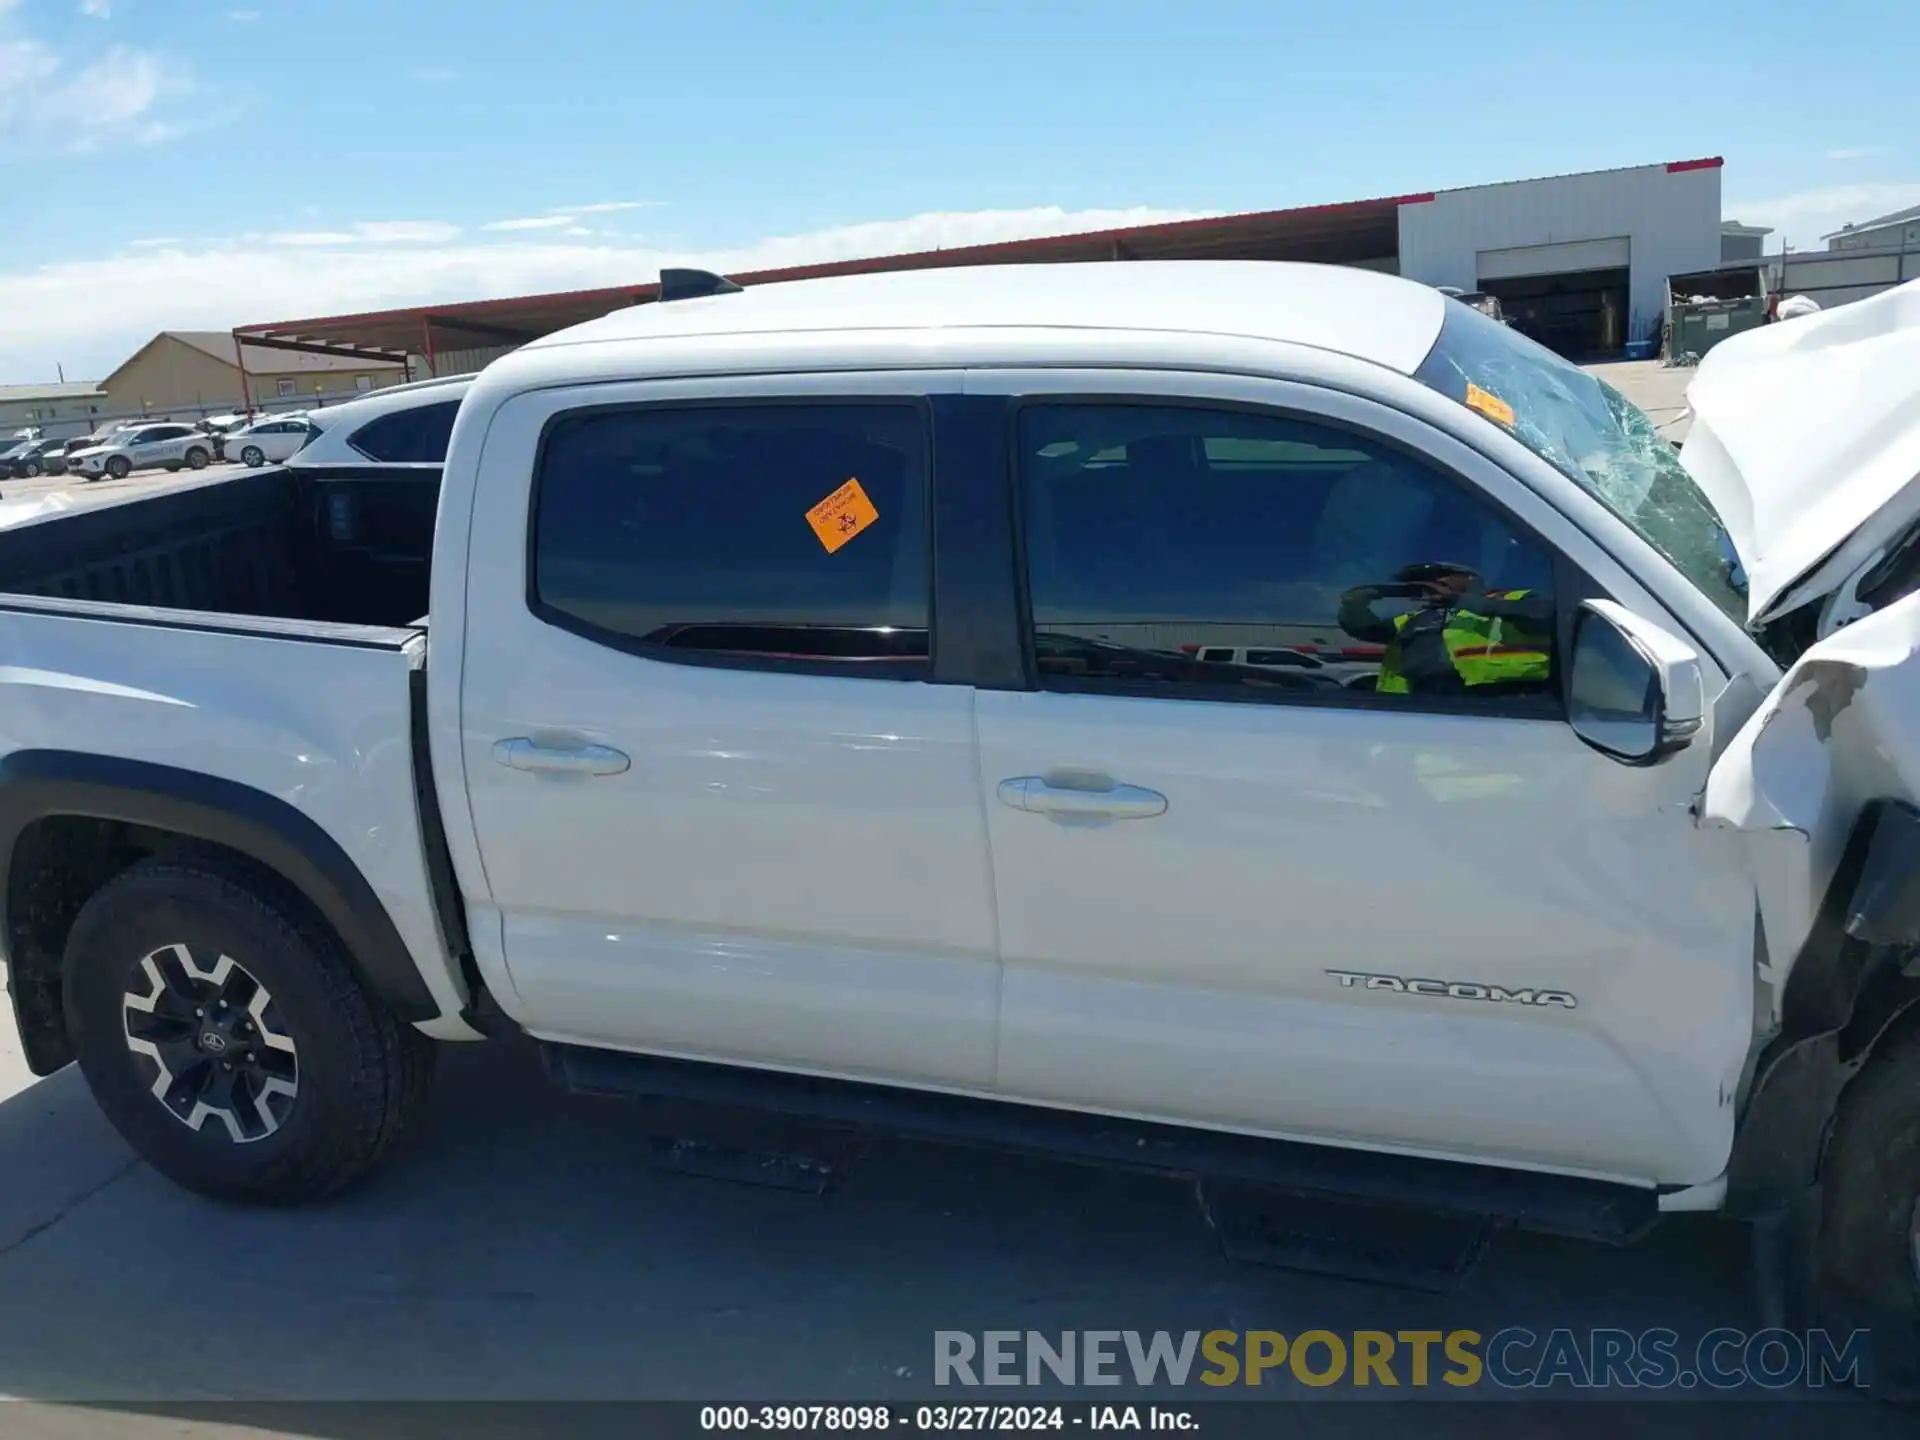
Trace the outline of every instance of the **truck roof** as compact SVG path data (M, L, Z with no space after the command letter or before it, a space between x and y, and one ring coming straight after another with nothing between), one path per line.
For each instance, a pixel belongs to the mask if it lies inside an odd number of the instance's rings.
M1276 341L1332 351L1410 374L1430 350L1444 319L1446 299L1433 288L1381 273L1351 267L1256 261L1143 261L967 267L847 276L753 286L739 292L634 306L534 341L521 354L603 343L839 332L891 332L915 352L915 364L942 363L936 332L987 329L1158 332Z

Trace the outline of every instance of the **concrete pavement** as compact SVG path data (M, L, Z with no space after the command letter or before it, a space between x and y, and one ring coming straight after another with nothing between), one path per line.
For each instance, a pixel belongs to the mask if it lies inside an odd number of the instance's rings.
M1457 1295L1423 1294L1240 1264L1222 1256L1182 1182L907 1142L878 1141L823 1198L693 1177L655 1165L637 1106L565 1096L550 1089L526 1046L449 1047L433 1112L415 1143L364 1185L328 1204L286 1211L215 1205L181 1192L129 1157L71 1070L16 1091L0 1113L0 1395L153 1407L194 1399L927 1398L934 1329L1451 1328L1752 1325L1740 1235L1707 1221L1685 1220L1623 1252L1536 1237L1504 1236Z
M1696 371L1689 367L1665 368L1657 361L1624 361L1588 365L1583 368L1612 385L1647 414L1664 436L1677 442L1684 441L1691 422L1685 399L1686 388Z

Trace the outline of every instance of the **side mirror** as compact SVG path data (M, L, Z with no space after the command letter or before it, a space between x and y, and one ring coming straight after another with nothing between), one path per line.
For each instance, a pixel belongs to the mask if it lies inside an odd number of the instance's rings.
M1697 653L1670 633L1609 600L1587 600L1576 619L1568 694L1570 723L1576 734L1590 746L1624 763L1640 766L1655 764L1688 745L1703 726L1704 688Z

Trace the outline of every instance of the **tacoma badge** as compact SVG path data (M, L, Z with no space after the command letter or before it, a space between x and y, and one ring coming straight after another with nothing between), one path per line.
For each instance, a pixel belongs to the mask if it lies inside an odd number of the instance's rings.
M1536 1006L1556 1006L1571 1010L1577 1008L1577 999L1570 993L1562 990L1510 989L1495 985L1427 979L1409 979L1390 975L1328 970L1327 974L1339 980L1342 988L1351 989L1358 983L1365 989L1434 997Z

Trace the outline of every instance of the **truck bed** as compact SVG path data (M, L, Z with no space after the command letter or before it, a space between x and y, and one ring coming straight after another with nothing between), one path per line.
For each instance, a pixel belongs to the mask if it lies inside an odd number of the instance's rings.
M304 471L274 467L41 517L0 532L0 594L125 604L228 615L367 626L419 625L427 611L433 527L440 477L437 468L374 473Z

